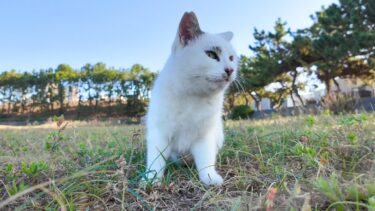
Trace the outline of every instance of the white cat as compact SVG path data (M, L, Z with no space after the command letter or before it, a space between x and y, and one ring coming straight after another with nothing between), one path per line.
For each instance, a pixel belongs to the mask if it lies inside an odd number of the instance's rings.
M221 115L225 90L236 77L237 67L237 56L229 41L234 37L232 31L219 34L212 34L201 31L198 21L194 13L190 12L183 15L179 26L177 35L173 44L171 54L164 68L157 77L151 93L152 96L147 115L147 179L160 180L163 175L167 158L177 159L180 154L191 153L194 159L200 180L207 185L219 185L223 183L223 179L215 169L216 156L224 141L222 119Z

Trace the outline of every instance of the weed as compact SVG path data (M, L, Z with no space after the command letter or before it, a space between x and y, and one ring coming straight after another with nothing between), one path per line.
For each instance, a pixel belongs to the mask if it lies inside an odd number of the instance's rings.
M6 190L10 197L11 196L12 196L20 192L24 191L27 187L24 183L24 182L22 179L18 184L14 181L11 182L11 185L5 185L5 188Z
M38 161L40 162L33 162L29 164L27 164L24 162L21 163L21 167L22 173L23 173L28 176L33 177L37 176L41 171L46 170L48 169L48 165L43 161Z

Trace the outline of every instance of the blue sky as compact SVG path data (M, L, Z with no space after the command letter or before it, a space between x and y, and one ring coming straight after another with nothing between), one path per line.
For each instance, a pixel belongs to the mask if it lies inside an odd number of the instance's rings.
M108 66L128 68L135 63L139 63L154 71L161 70L170 52L170 48L175 35L180 18L185 11L196 11L202 30L209 32L222 32L230 30L234 32L233 45L239 54L249 55L248 45L253 41L252 35L254 27L260 29L271 30L277 18L287 21L289 27L293 30L310 26L312 22L309 16L322 7L338 1L336 0L268 0L258 1L240 0L232 1L204 0L177 1L165 0L152 1L96 0L67 0L63 1L45 0L0 1L0 71L15 69L20 71L54 67L64 62L78 69L87 63L105 62Z

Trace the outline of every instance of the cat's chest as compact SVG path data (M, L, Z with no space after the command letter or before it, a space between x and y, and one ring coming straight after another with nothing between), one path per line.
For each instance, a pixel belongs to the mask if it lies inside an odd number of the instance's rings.
M179 100L174 107L169 110L170 119L169 120L169 127L172 137L182 141L188 137L194 139L201 137L213 126L218 119L217 116L220 115L220 111L216 107L212 105L210 101L198 101L194 99L187 99L183 100Z
M198 123L209 119L216 115L220 112L219 106L217 106L221 103L217 100L216 101L211 99L201 99L191 98L185 97L187 98L179 98L181 99L175 101L173 107L168 111L172 111L174 119L176 117L176 121L183 122L187 122L191 124L196 123Z
M223 96L219 95L215 96L199 96L185 95L181 93L176 93L173 89L162 86L155 90L154 98L151 104L151 111L149 117L149 122L157 127L163 128L164 131L167 131L168 136L175 136L179 134L193 134L202 131L206 131L210 125L214 125L216 121L220 121L221 111Z

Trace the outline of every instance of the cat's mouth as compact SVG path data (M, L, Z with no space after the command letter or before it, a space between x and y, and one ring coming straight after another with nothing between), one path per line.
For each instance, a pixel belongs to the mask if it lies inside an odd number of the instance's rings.
M215 78L211 78L207 77L206 79L208 82L215 83L230 83L231 81L230 77Z

